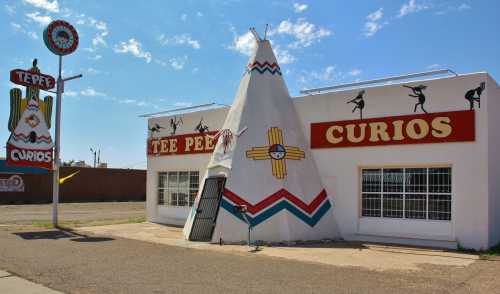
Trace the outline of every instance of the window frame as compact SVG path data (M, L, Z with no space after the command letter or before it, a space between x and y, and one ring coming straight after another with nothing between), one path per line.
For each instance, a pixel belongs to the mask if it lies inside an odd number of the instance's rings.
M389 165L359 166L358 169L358 219L365 219L395 220L410 221L443 222L449 223L453 221L453 210L454 203L453 194L453 166L450 164L432 164L426 165ZM431 212L429 206L429 198L434 195L444 195L450 197L449 203L450 207L450 219L430 219L429 216ZM440 168L446 168L450 169L450 179L449 192L430 192L430 169L438 169ZM406 174L407 169L426 169L426 192L421 192L407 191ZM384 192L384 173L383 171L389 169L403 169L403 192ZM410 218L406 217L407 212L406 209L406 195L425 195L425 218ZM402 217L384 217L384 194L392 195L401 194L402 196ZM380 191L363 192L363 170L379 170L380 174ZM363 215L363 194L368 195L379 195L380 216L369 216Z
M156 192L156 206L175 208L190 208L193 204L199 189L200 177L200 172L197 170L176 170L174 171L157 171L156 174L157 179ZM179 181L182 173L187 173L187 182L181 186ZM185 200L186 205L177 205L181 202L185 202L178 196L187 191L187 197ZM170 178L175 172L176 183L172 184L170 182ZM190 182L195 178L198 179L197 183ZM160 194L164 195L160 204L160 202ZM173 199L172 194L176 194L174 202ZM162 185L162 179L165 179Z

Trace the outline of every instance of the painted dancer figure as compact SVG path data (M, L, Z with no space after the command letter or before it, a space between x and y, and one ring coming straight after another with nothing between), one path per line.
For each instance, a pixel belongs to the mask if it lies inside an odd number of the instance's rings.
M157 123L155 123L155 125L150 128L150 130L153 134L154 133L160 132L161 129L163 129L165 128L161 126Z
M417 110L417 108L420 104L420 107L424 113L428 113L424 108L424 104L426 100L426 96L423 94L423 90L424 90L428 87L424 85L421 85L413 87L405 85L402 86L412 90L413 94L409 94L408 96L416 98L418 98L418 102L415 104L414 111L415 113Z
M161 126L157 123L156 122L153 126L149 127L148 128L150 132L150 136L153 137L155 134L160 133L161 129L165 129L165 128Z
M354 105L356 106L352 109L352 113L353 113L358 109L360 113L360 118L362 121L363 117L363 110L365 106L365 103L363 97L365 93L365 90L361 90L355 98L347 102L347 104L352 103L356 104Z
M170 119L170 125L172 129L171 133L169 134L174 135L175 135L177 130L178 126L183 123L182 118L177 119L177 117L173 117L175 118Z
M480 104L480 99L481 95L485 88L485 82L481 82L479 87L470 90L466 92L465 97L465 99L469 101L470 106L470 110L473 110L474 108L475 102L478 102L478 106L480 109L481 102ZM475 94L477 94L477 97L475 97Z
M209 127L204 122L202 117L200 121L197 125L194 130L197 131L202 134L208 131L209 131Z

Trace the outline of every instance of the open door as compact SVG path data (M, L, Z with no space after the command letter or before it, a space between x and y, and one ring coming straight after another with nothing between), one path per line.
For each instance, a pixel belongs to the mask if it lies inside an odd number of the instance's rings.
M226 177L208 177L205 181L198 207L197 208L193 224L189 238L190 241L199 241L208 242L212 239L212 235L215 227L220 204L226 180Z

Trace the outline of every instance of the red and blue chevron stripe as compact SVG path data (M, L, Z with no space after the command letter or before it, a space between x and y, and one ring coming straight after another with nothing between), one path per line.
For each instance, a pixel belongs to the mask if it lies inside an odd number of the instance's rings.
M296 196L284 189L280 190L254 205L251 204L233 192L226 188L223 193L223 197L221 201L221 207L236 217L243 221L243 218L239 212L237 212L236 205L246 205L248 212L247 217L252 226L256 226L275 215L282 210L286 210L313 228L318 223L326 212L331 208L331 204L327 197L326 191L322 190L308 205Z
M279 65L276 63L270 63L266 61L262 63L255 61L254 63L250 64L248 64L247 68L247 72L250 73L254 71L256 71L260 73L261 74L265 73L267 71L273 75L275 74L282 75Z

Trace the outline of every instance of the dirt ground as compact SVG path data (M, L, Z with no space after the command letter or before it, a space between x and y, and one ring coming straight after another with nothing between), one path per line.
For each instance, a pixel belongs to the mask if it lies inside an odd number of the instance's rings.
M93 224L92 222L106 221L119 222L136 219L140 220L145 218L145 202L99 202L95 203L63 203L58 205L59 219L63 225ZM49 224L52 216L52 208L51 204L30 204L26 205L0 205L0 225L13 224L21 225L40 224Z

